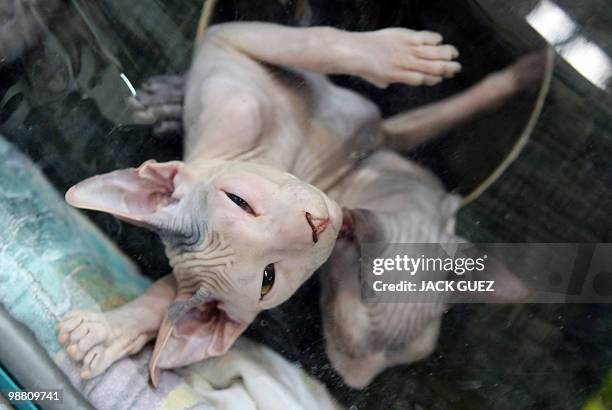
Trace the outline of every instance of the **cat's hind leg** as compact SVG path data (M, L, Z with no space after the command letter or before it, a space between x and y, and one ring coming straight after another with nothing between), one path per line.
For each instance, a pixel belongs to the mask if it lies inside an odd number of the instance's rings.
M452 128L468 122L499 108L517 94L535 87L539 84L545 71L546 55L542 51L524 56L511 65L499 71L490 74L468 89L450 97L409 111L400 113L383 120L381 125L383 132L386 146L397 151L407 151L438 136Z

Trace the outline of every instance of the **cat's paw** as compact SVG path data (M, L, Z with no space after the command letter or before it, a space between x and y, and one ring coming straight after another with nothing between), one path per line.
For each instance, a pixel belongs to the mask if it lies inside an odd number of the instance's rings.
M461 65L454 60L460 55L453 45L442 44L442 36L438 33L426 31L415 31L403 28L390 28L362 34L364 37L359 46L364 48L364 59L360 76L379 87L384 87L392 83L402 83L415 86L437 84L446 78L451 78L461 70Z
M85 311L74 311L67 314L58 324L58 340L66 349L67 355L74 360L82 363L80 378L88 379L98 376L116 361L125 356L138 352L151 337L140 331L137 321L109 313L101 313Z

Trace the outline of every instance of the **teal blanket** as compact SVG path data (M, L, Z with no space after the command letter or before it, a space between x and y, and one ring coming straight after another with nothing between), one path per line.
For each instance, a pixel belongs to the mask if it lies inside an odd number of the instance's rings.
M39 341L51 355L57 353L62 348L56 340L55 325L58 319L70 310L78 308L92 308L98 305L104 310L124 303L142 292L149 284L149 280L139 274L135 266L85 218L69 207L28 159L0 137L0 251L0 302L13 317L29 326Z

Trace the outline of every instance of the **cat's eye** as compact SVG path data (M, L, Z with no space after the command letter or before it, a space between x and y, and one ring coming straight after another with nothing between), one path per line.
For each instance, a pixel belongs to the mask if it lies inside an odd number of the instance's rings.
M270 264L265 267L263 272L262 283L260 294L260 299L270 292L274 284L275 278L275 271L274 264Z
M255 215L255 213L251 207L245 200L238 196L234 194L226 192L226 194L230 200L231 200L242 209L246 212Z

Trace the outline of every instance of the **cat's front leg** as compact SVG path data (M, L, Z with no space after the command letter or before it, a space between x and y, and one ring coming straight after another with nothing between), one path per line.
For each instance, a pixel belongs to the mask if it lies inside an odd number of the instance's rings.
M118 308L107 312L100 312L76 310L65 315L58 325L58 341L65 346L68 356L74 360L82 363L80 376L85 379L93 378L101 374L116 361L126 356L139 352L148 341L155 337L168 307L175 297L176 291L176 281L172 275L168 275L159 280L142 295L129 303Z

